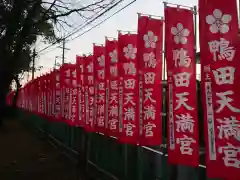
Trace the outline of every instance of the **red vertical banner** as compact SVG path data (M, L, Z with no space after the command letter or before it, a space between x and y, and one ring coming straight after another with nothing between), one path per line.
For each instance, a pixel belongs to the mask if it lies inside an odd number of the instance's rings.
M16 92L11 90L8 94L7 96L7 100L6 98L8 106L12 106L13 99L15 94L15 93Z
M46 82L46 115L48 120L51 120L50 115L51 117L51 106L50 102L51 96L51 86L50 88L51 82L51 77L50 79L51 75L50 77L51 72L49 72L46 77L47 77Z
M22 108L22 92L23 88L22 87L19 91L18 103L18 107L21 108Z
M20 104L20 108L23 109L24 109L24 87L22 87L21 92Z
M39 115L42 115L43 113L43 97L42 99L43 95L43 91L44 77L42 74L39 78Z
M69 64L70 74L69 91L69 107L68 118L69 120L68 124L72 126L76 125L75 124L76 112L76 98L77 94L76 87L76 64Z
M168 152L168 157L169 163L175 164L186 165L195 167L199 165L199 154L198 131L198 112L197 101L196 78L195 51L194 53L195 41L193 15L193 11L185 9L170 7L166 7L165 12L166 24L165 28L166 50L167 71L168 79Z
M21 89L20 87L18 94L19 92L17 99L17 103L16 104L19 109L20 107L20 103L21 93Z
M206 157L207 173L210 178L219 178L231 180L240 180L240 108L239 102L240 98L239 94L240 90L239 82L240 80L240 65L238 61L239 56L240 46L237 47L238 33L237 5L235 0L222 1L212 0L205 1L199 0L200 30L200 41L202 73L201 77L202 81L203 99L205 129L206 149Z
M40 86L41 90L40 89L41 95L40 96L41 106L40 115L43 116L44 116L45 112L45 75L42 75L41 78Z
M90 128L89 115L89 103L88 88L88 84L93 84L94 82L94 81L93 77L88 77L88 73L94 73L93 68L93 62L89 61L88 57L86 56L83 57L84 63L83 75L84 81L83 86L83 90L82 92L84 96L81 97L84 98L84 127L88 132Z
M106 113L107 111L106 118L106 122L108 123L107 128L108 126L108 135L111 136L118 137L119 133L119 91L118 84L119 86L118 73L118 52L117 54L118 48L118 43L116 40L112 40L106 39L105 46L105 53L106 73L106 91L107 89L106 96L107 100L106 105Z
M121 129L120 141L124 143L134 144L138 144L139 132L139 93L138 70L138 64L136 56L137 50L137 35L128 33L129 34L123 34L119 32L118 40L119 74L120 72L119 90L120 106L119 110L120 118L120 131Z
M47 118L47 88L48 80L48 76L47 72L44 76L43 93L44 91L43 96L43 105L44 109L43 110L44 114L44 118Z
M31 92L32 106L31 112L34 113L36 112L36 80L35 78L32 82L31 88Z
M29 113L30 107L30 99L29 95L30 85L31 85L30 81L29 81L26 86L25 91L25 95L26 105L26 109Z
M28 91L29 83L28 81L24 88L24 96L25 106L24 108L27 112L28 110L28 98L29 100Z
M33 113L36 114L37 114L37 78L35 78L34 81L32 90L33 92L32 93L34 97L33 104Z
M24 108L27 112L28 110L28 97L29 99L28 92L29 83L28 81L24 88L24 99L25 103L23 104L25 104Z
M65 78L64 73L64 67L65 69L64 65L65 67L64 63L60 68L59 72L60 76L60 93L61 99L60 97L61 101L60 99L61 107L61 121L64 121L64 103L65 89L64 82Z
M50 105L51 103L51 110L50 115L51 113L51 118L54 122L56 120L55 117L55 113L54 115L55 111L55 93L56 79L55 81L56 70L54 70L53 72L52 70L51 77L51 82L50 86L51 96Z
M71 89L72 99L71 104L72 102L71 107L71 117L72 125L76 126L77 125L78 111L78 103L77 105L78 99L77 101L78 97L78 90L77 79L77 75L76 70L77 66L78 65L74 64L72 66L72 76L71 87L72 85Z
M30 84L29 91L30 105L29 109L32 114L33 112L33 104L34 100L33 89L34 80L32 80Z
M33 113L33 109L34 97L33 92L34 84L34 80L32 80L30 86L29 90L30 88L29 92L30 100L30 112Z
M77 91L77 106L76 104L77 111L77 115L75 125L78 126L80 125L79 120L80 115L79 112L80 114L79 108L80 110L79 106L81 106L81 98L78 98L81 96L80 89L81 85L80 84L80 63L81 57L77 55L76 56L76 75Z
M43 83L44 81L43 86L43 117L46 118L47 116L47 90L48 76L46 73L44 76L44 80Z
M38 115L41 115L42 105L42 101L41 97L42 91L41 93L42 90L41 85L42 81L42 77L41 75L38 79Z
M34 99L33 92L33 86L34 80L32 80L30 84L29 91L29 100L30 98L29 102L30 100L29 104L30 102L29 109L29 110L32 114L33 110L33 103Z
M53 79L52 78L52 73L54 72L50 71L50 73L48 75L48 85L47 83L48 95L47 102L48 106L47 110L48 114L48 119L52 121L53 120L52 115L52 83Z
M163 34L163 21L159 19L154 19L150 17L140 15L138 19L138 45L137 43L139 66L139 72L140 100L140 122L141 126L140 133L140 144L148 146L160 145L162 141L162 119L161 115L162 109L162 83L161 85L162 77L162 56Z
M36 88L36 80L35 78L32 82L31 86L31 90L30 95L32 100L31 107L32 105L31 112L34 113L36 112L36 96L37 98L36 93L37 89Z
M101 133L105 133L105 118L106 112L105 114L106 107L105 109L106 94L106 90L105 69L105 47L103 46L94 45L93 48L93 57L94 67L95 77L95 81L96 105L96 131Z
M28 83L26 83L24 87L24 93L23 91L24 97L24 110L27 110L27 89Z
M22 107L25 111L26 109L26 85L28 84L25 84L23 88L22 97L23 101L22 99L23 104L22 102Z
M52 122L54 120L53 115L53 80L54 82L53 75L54 71L50 71L49 78L49 86L48 84L49 92L49 97L48 101L49 107L48 105L49 114L49 118Z
M31 88L31 85L32 81L31 81L29 82L28 83L27 90L26 95L27 93L27 105L28 103L27 109L30 113L31 110L31 98L30 94L31 90L30 92Z
M55 81L54 88L54 118L58 121L62 120L61 119L61 92L60 77L60 70L55 70L54 75L54 83Z
M91 55L84 57L84 80L85 98L85 127L87 131L92 132L94 131L95 124L94 119L94 101L95 93L94 88L94 69L93 56Z
M33 113L34 105L34 97L35 99L34 92L34 80L35 82L34 78L31 82L30 87L29 93L30 99L30 112Z
M70 64L65 64L61 67L60 71L61 75L60 81L61 79L62 89L62 116L64 122L69 123L69 102L70 91L71 77L71 73Z
M38 88L37 84L38 86L37 82L38 84L38 79L37 78L35 79L34 80L32 91L32 95L34 96L33 99L34 99L33 102L33 113L36 114L37 114L37 110L38 104L37 102L38 98Z
M19 91L18 105L19 108L22 108L22 89L23 89L22 87Z
M22 100L22 87L19 91L19 95L18 99L17 103L18 101L17 105L18 103L18 108L21 108Z
M76 56L76 62L77 66L76 71L77 75L78 93L78 116L77 120L76 125L79 126L83 127L85 124L85 103L84 86L84 62L84 57L80 56Z
M21 92L21 102L20 106L23 110L24 108L24 87L22 87Z

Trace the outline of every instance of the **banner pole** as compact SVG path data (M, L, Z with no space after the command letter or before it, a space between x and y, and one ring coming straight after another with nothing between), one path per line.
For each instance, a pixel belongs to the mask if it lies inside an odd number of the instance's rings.
M195 65L196 67L197 61L197 6L195 6L193 7L194 19L194 30L195 42L194 42L195 44L194 49ZM197 167L195 172L197 173L194 173L194 180L198 180L199 178L198 179L199 173L199 167ZM196 85L197 87L197 79L195 83ZM197 91L196 94L197 96Z
M162 102L162 110L163 110L165 114L165 116L164 120L162 115L162 144L167 144L166 139L168 137L165 137L167 125L167 114L166 110L167 104L166 98L167 96L167 89L163 87L165 86L165 82L167 86L166 71L166 47L165 38L164 36L164 41L163 46L164 44L163 51L163 73L162 88L162 93L163 97ZM167 154L167 148L162 148L163 152L162 159L161 157L162 164L161 162L163 169L164 167L163 174L163 180L167 180L168 177L166 169L167 165L167 160L164 158L166 158L165 154ZM164 9L166 8L167 4L168 3L164 2ZM165 33L165 28L166 24L164 20L164 35L166 32Z
M142 93L142 76L140 73L139 80L139 96L140 100L139 105L140 105L139 112L139 122L140 120L139 127L139 133L141 139L142 133L142 113L141 115L142 109L142 98L143 100ZM141 146L139 145L137 145L137 159L138 165L137 163L138 171L138 180L142 180L142 167L143 163L142 158L142 150L143 150Z
M238 23L240 26L240 1L238 0L237 0L238 8Z
M143 74L141 69L138 70L139 74L138 72L139 80L139 136L141 139L143 132L142 133L143 124L142 114L143 100L143 80L142 76ZM142 163L143 165L142 158L142 147L139 145L137 145L137 162L138 180L142 180ZM142 14L138 13L138 21L139 19L141 15Z

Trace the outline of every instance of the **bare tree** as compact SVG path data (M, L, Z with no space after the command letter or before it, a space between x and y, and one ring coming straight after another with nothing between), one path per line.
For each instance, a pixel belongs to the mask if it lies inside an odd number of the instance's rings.
M2 112L1 108L5 108L5 99L9 86L13 79L19 78L18 74L29 69L29 65L32 58L33 46L36 42L37 38L41 36L46 42L51 43L59 42L62 40L58 36L60 31L66 31L77 30L75 23L70 20L78 18L83 22L93 18L99 14L104 14L107 10L121 2L123 0L0 0L0 78L0 112Z

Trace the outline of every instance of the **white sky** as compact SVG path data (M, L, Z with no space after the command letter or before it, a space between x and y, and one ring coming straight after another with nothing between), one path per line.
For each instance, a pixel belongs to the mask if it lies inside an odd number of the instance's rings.
M65 62L75 62L75 58L76 54L91 53L92 51L92 43L104 43L105 36L113 37L117 37L117 30L137 30L137 14L138 12L146 14L156 15L159 16L163 16L164 12L164 8L163 4L161 0L137 0L136 2L108 20L103 24L80 37L74 40L67 43L65 46L71 50L67 50L65 54L66 60ZM42 53L41 52L36 64L43 66L41 72L37 72L36 75L48 71L54 66L55 56L62 56L62 52L60 48L56 48L55 46L50 48ZM192 7L198 3L198 0L169 0L166 2L177 4L188 6ZM112 10L109 14L102 18L103 19L116 11L127 4L133 0L125 0L119 7ZM42 49L47 46L40 43L37 43L37 51ZM82 33L87 29L92 27L90 24L87 28L77 33L77 35ZM61 63L61 59L59 57L57 62ZM101 20L97 20L94 24L98 23ZM73 21L79 21L77 19ZM197 71L199 71L199 66L198 69Z

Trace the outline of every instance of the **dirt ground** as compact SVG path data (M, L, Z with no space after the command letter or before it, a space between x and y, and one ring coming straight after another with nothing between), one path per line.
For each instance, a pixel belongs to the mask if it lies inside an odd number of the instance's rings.
M3 128L0 128L0 180L80 180L79 175L79 170L77 170L75 165L63 155L59 151L44 140L39 138L34 134L30 132L19 123L18 121L9 120L4 122Z

